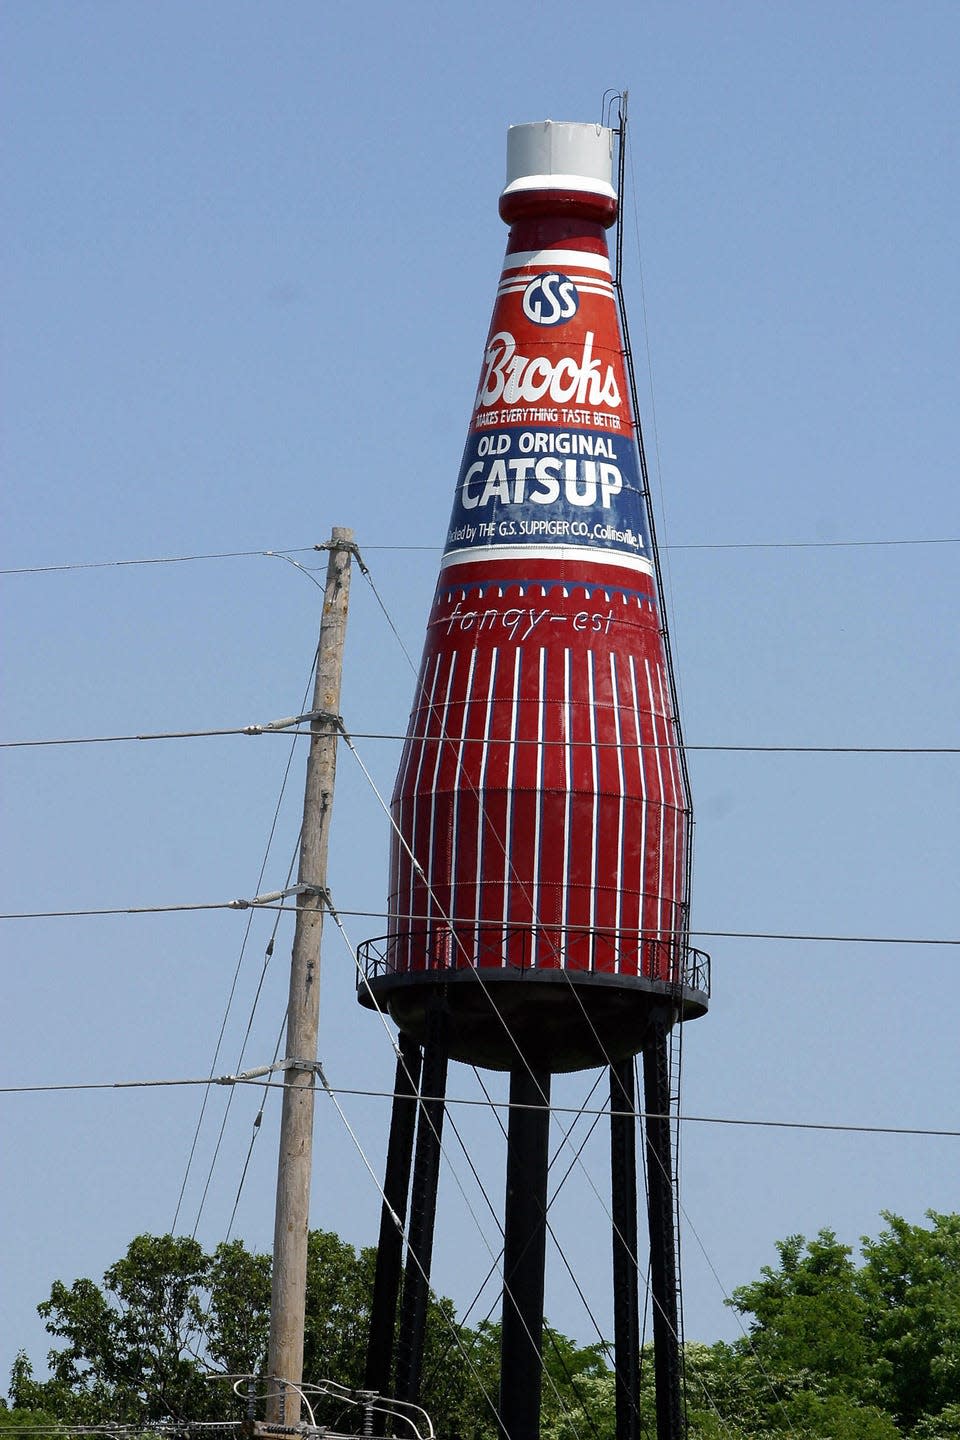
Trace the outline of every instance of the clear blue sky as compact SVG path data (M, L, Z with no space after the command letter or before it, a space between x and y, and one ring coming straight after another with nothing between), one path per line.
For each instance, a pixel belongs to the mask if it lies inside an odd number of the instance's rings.
M687 740L699 745L947 746L958 743L957 263L960 12L953 0L831 4L384 5L7 1L3 6L3 568L313 546L336 524L353 526L385 604L413 657L419 652L505 238L496 210L509 122L598 118L605 88L629 87L633 125L626 274L649 452L657 480ZM283 559L254 557L0 576L6 621L3 739L104 735L247 725L298 711L316 639L320 591ZM696 930L956 938L958 757L694 753ZM714 1005L684 1036L685 1110L692 1115L958 1129L957 949L704 938L714 957ZM2 911L218 902L255 893L288 751L287 740L242 737L0 753L6 816ZM192 1077L208 1074L249 916L212 913L2 922L3 1086ZM40 1362L48 1344L34 1309L56 1278L99 1277L136 1233L171 1227L200 1106L197 1089L0 1095L7 1178L0 1203L0 1372L22 1344ZM683 1137L687 1335L705 1340L736 1333L722 1295L772 1259L775 1238L828 1225L853 1244L887 1206L913 1219L957 1207L960 1141L687 1125ZM342 710L353 732L402 732L414 681L369 587L356 576ZM390 1087L393 1056L377 1019L355 1005L350 951L327 926L321 1052L332 1085L375 1092ZM212 1246L226 1233L259 1095L236 1092L212 1167L227 1091L214 1092L178 1222ZM341 755L331 889L343 911L378 911L385 897L386 822L356 762ZM606 1140L599 1126L557 1203L555 1229L605 1334L612 1332L605 1192ZM313 1221L361 1245L375 1242L379 1196L332 1105L320 1099ZM486 1274L492 1223L451 1130L434 1280L463 1310ZM240 1201L234 1233L270 1247L278 1106L271 1097ZM216 1069L236 1069L273 916L254 915ZM243 1058L245 1067L269 1061L282 1021L291 926L285 916ZM304 755L297 751L261 888L280 888L296 841ZM499 1208L503 1145L490 1114L452 1111ZM344 1095L343 1111L379 1174L389 1118L386 1100ZM549 1318L583 1342L597 1337L556 1254L550 1259ZM398 746L357 740L376 785L389 792ZM380 920L349 917L351 940L381 933ZM457 1066L450 1094L476 1096L475 1078ZM559 1085L560 1103L579 1103L590 1081ZM817 542L814 548L744 548L764 542Z

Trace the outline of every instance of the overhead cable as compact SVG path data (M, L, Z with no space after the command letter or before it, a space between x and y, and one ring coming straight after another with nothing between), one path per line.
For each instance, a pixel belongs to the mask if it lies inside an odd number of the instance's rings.
M257 890L263 884L296 751L296 740L292 737L257 877ZM254 907L250 907L235 969L210 1066L211 1077L215 1074L253 923ZM282 915L275 910L275 918L236 1066L239 1071L245 1059L246 1049ZM234 1094L231 1089L221 1120L220 1131L213 1150L192 1233L196 1236L224 1136ZM300 705L300 715L269 723L266 728L276 733L287 733L304 718L319 657L319 643L312 659ZM197 1148L210 1094L208 1090L204 1095L186 1165L171 1232L175 1230ZM290 888L301 840L298 834L285 879L285 887ZM244 1165L234 1207L235 1215L249 1160ZM250 1144L251 1150L259 1129L259 1121L255 1121ZM311 720L319 717L311 713Z
M275 734L310 737L312 731L298 727L313 720L336 719L325 712L308 712L298 716L261 724L231 727L73 737L32 738L0 741L0 749L53 747L249 736ZM684 750L706 753L785 754L945 755L960 754L960 746L906 746L686 743ZM353 739L393 742L405 742L406 736L398 732L365 732L350 730ZM614 741L579 741L570 739L569 746L602 749L627 748ZM493 745L503 744L536 745L536 740L487 737L483 743ZM675 742L650 742L643 749L672 750L677 749ZM466 744L482 742L465 740Z
M683 1113L673 1117L643 1110L631 1112L639 1119L677 1119L682 1123L713 1125L743 1128L791 1130L827 1133L901 1136L943 1139L960 1139L960 1129L948 1128L822 1122L707 1115ZM270 1079L271 1074L284 1070L289 1063L301 1067L304 1062L283 1060L235 1074L184 1078L91 1082L70 1082L16 1085L0 1085L0 1094L27 1094L187 1087L214 1084L226 1086L255 1085L282 1088L283 1081ZM395 1099L393 1091L329 1085L321 1081L328 1095L390 1100ZM487 1109L536 1108L512 1106L508 1100L447 1096L446 1105ZM608 1107L550 1105L551 1113L561 1115L610 1117ZM440 1098L426 1095L421 1102Z
M253 906L296 912L300 907L283 903L283 897L299 893L312 895L323 894L314 887L298 885L247 899L236 899L224 902L197 903L128 907L112 907L0 913L0 920L17 920L91 917L244 910ZM692 929L685 933L698 938L724 938L765 941L910 946L960 947L960 938L936 937L819 934ZM339 915L355 918L388 919L387 911L339 909ZM657 931L658 936L668 935L668 931ZM569 926L571 931L586 927Z
M120 734L86 737L46 738L0 741L0 748L14 748L98 744L238 736L258 736L266 734L281 734L285 735L310 734L310 730L301 730L296 727L310 722L335 718L322 711L306 711L297 715L263 723L250 724L245 726L158 732Z
M43 574L88 570L187 563L214 560L308 553L317 546L300 546L283 548L244 550L98 561L87 561L0 568L0 576ZM952 545L960 544L960 537L874 538L873 539L728 542L676 542L660 547L672 551L825 549L874 548L880 547ZM364 544L365 552L417 552L438 553L440 545Z
M82 570L188 563L202 561L310 552L315 547L305 546L281 551L264 549L201 553L193 554L98 561L75 562L0 569L0 575L40 574Z

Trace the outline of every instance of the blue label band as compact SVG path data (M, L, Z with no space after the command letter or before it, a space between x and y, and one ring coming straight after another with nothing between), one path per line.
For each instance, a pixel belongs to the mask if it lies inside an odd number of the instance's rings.
M602 431L508 428L470 434L460 468L446 551L537 542L584 545L639 557L650 557L650 547L634 440Z

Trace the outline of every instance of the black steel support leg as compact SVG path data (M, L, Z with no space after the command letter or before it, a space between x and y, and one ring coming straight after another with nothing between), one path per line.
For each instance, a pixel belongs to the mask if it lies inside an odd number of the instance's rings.
M633 1056L610 1065L611 1151L611 1184L613 1239L614 1348L616 1419L616 1440L638 1440L640 1404L639 1331L639 1297L637 1255L638 1235L636 1151L636 1092Z
M416 1103L421 1071L421 1048L412 1037L401 1032L384 1183L384 1191L371 1310L370 1327L364 1388L385 1395L392 1395L392 1367L397 1308L403 1259L403 1229L406 1219L416 1118Z
M684 1440L685 1423L682 1399L682 1372L678 1324L676 1242L674 1219L673 1168L669 1114L670 1094L667 1040L670 1019L656 1017L643 1052L644 1100L646 1113L646 1143L653 1321L657 1440Z
M419 1402L435 1221L448 1057L442 1015L430 1019L424 1053L418 1114L407 1255L402 1297L395 1386L396 1398L413 1403Z
M499 1413L501 1435L507 1440L538 1440L540 1425L544 1281L549 1128L550 1073L546 1071L532 1071L518 1065L511 1071L505 1211L504 1276Z

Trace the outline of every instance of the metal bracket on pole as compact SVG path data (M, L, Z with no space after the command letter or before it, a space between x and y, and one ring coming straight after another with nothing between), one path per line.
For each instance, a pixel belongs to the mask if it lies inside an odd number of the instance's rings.
M355 541L333 540L313 545L314 550L320 552L340 551L349 553L356 562L363 575L368 576L369 572L363 560L358 546Z
M345 731L342 716L326 710L314 709L294 716L290 716L261 724L253 724L243 727L242 733L253 736L269 733L274 733L317 721L326 723L342 733Z
M313 1074L322 1073L319 1062L293 1058L287 1058L282 1063L279 1068L286 1072L290 1072L309 1073Z
M239 898L228 902L228 909L244 909L272 905L292 896L315 898L321 899L326 907L330 909L330 899L329 892L325 887L303 883L299 883L284 889L260 894L250 899Z

